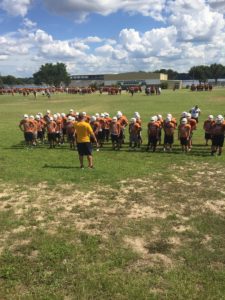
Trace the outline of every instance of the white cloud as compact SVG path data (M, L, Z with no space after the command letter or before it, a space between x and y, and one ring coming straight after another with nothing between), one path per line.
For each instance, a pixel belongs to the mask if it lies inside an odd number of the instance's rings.
M176 44L177 34L177 29L173 26L169 26L171 27L163 28L153 29L142 34L137 31L133 29L123 29L120 33L120 41L123 46L128 52L132 53L133 57L141 57L145 58L151 56L171 56L179 54L180 50L174 46Z
M106 44L104 45L99 47L95 49L97 55L101 55L102 57L106 57L111 58L117 60L125 59L126 58L128 53L120 46L118 46L115 48L112 47L112 45Z
M207 2L210 6L213 9L222 13L225 13L225 4L224 0L208 0Z
M192 65L218 63L225 64L225 26L222 2L211 0L178 0L174 1L168 0L163 27L150 29L142 32L135 28L125 28L112 38L106 36L101 38L97 35L80 38L76 36L70 39L56 39L54 35L37 27L36 23L27 18L23 18L22 26L15 32L0 35L0 57L2 74L8 74L29 76L39 69L40 65L49 62L55 63L59 61L67 64L69 72L77 74L92 73L114 73L139 70L149 71L161 68L170 68L180 71L188 71ZM155 14L154 18L161 18L165 7L165 1L147 0L139 1L131 0L121 1L115 0L71 1L67 0L63 1L55 0L54 5L55 12L65 14L69 13L86 16L93 12L105 15L121 10L130 13L140 13L147 16ZM17 1L28 9L31 1ZM27 11L18 10L18 15L24 15ZM0 0L0 8L7 1ZM50 5L54 0L43 0ZM155 2L155 8L150 12L150 8ZM14 2L8 0L10 4Z
M6 11L8 14L16 16L23 16L23 17L27 14L29 7L31 3L31 0L1 0L0 4L0 8Z
M31 36L33 36L35 42L42 43L40 44L45 43L51 43L53 41L53 37L52 36L48 34L44 31L40 29L38 29L35 33L30 35Z
M7 60L8 59L8 55L4 55L0 54L0 61Z
M78 44L71 43L68 41L53 40L50 42L44 43L41 45L39 45L39 49L42 55L44 55L47 59L47 57L53 59L60 59L60 60L69 58L74 59L82 57L85 50L89 48L87 45L85 48L85 45L80 43Z
M24 26L30 28L36 27L37 23L34 22L27 18L24 18L23 21Z
M169 10L170 15L168 19L169 23L176 26L180 40L189 41L193 40L206 42L211 40L215 35L220 34L223 29L225 24L224 19L222 14L217 12L212 11L208 5L206 5L204 0L178 0L174 1L169 1L168 12Z
M99 0L91 0L93 1L85 0L78 0L74 1L68 0L44 0L45 3L48 9L53 12L60 15L69 15L73 17L75 21L81 22L85 20L88 15L92 13L96 13L105 16L114 13L118 11L123 11L132 14L141 14L145 16L149 16L155 19L159 20L163 20L162 13L166 5L166 0L107 0L103 1Z
M83 42L90 43L98 43L102 42L102 39L96 36L90 36L88 37L84 39L83 38Z

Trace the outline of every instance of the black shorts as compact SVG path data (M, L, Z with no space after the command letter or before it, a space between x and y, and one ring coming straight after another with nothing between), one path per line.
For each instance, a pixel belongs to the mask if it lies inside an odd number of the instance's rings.
M74 142L75 141L75 137L73 133L68 133L67 136L68 142Z
M92 155L92 146L90 142L85 142L83 143L78 143L77 146L78 152L80 156L89 155L87 156Z
M156 146L158 141L157 136L149 136L149 144L153 144L151 145Z
M109 135L109 129L103 129L104 135L105 136Z
M207 140L212 139L212 137L210 133L205 133L205 139Z
M164 144L173 144L174 142L174 136L172 135L165 135L164 138Z
M124 130L121 130L119 137L119 140L124 140L125 138Z
M97 140L100 140L101 141L105 139L105 132L103 131L99 131L97 135Z
M119 143L119 136L117 135L111 134L111 139L112 143L117 142L115 143Z
M34 137L32 132L26 132L25 131L24 136L26 142L30 142L33 141L33 137Z
M212 146L221 147L223 147L224 141L224 135L214 135L216 136L212 136Z
M37 136L38 139L43 139L44 135L43 131L38 131Z
M56 134L54 133L48 133L48 140L49 142L57 140L56 139Z
M187 146L188 144L188 139L185 137L181 137L180 140L181 145L183 146Z
M61 134L62 133L59 132L55 133L55 137L56 139L60 139L61 138Z
M62 131L63 135L66 135L66 131L67 132L66 128L63 128Z
M138 135L130 135L130 139L129 137L130 143L138 143L139 142L139 138Z

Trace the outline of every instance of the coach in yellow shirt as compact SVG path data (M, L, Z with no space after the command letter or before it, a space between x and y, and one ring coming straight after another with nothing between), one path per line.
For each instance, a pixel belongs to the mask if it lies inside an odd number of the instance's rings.
M84 168L83 160L83 156L87 156L88 164L88 168L93 168L92 145L90 141L91 136L97 145L97 141L94 133L89 123L86 122L84 113L80 113L79 116L79 121L74 125L75 129L75 134L78 152L79 153L80 167Z

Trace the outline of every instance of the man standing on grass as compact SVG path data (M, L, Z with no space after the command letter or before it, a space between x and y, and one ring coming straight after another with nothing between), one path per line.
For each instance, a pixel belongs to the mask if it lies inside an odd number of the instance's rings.
M188 152L189 147L188 149L189 140L191 132L191 127L188 123L188 122L187 118L183 118L181 121L181 123L178 128L178 138L180 141L181 147L183 152Z
M224 142L225 126L224 119L222 115L218 115L215 120L215 122L212 126L211 132L212 134L212 140L211 155L214 156L217 152L218 150L218 153L219 157L222 153L222 150Z
M19 127L22 132L24 132L24 138L26 145L26 146L31 147L33 144L33 132L35 127L34 123L30 120L28 115L26 114L25 114L23 119L20 122Z
M201 111L198 106L199 105L195 105L195 106L191 108L189 112L191 113L191 118L195 120L196 120L197 124L199 120L198 119L201 113Z
M191 151L192 145L192 143L193 131L197 129L197 123L196 119L192 118L190 113L187 113L186 118L188 122L188 123L191 127L191 131L190 136L188 141L188 145L189 151Z
M154 153L156 150L157 145L159 138L159 134L160 126L158 122L157 121L157 116L154 116L150 118L150 121L147 126L148 128L148 140L147 151L152 150Z
M163 129L165 134L164 137L164 149L162 150L166 151L167 150L172 151L172 146L174 142L174 137L175 125L170 117L167 117L163 123Z
M207 120L204 121L203 130L204 128L205 134L205 138L206 144L204 145L208 146L208 141L211 140L212 140L212 136L211 131L212 131L212 127L215 123L213 115L209 115Z
M116 115L115 117L112 118L112 122L110 123L110 127L109 129L111 137L112 145L113 149L116 150L120 150L121 145L120 134L121 130L121 126L117 119Z
M75 137L76 139L78 152L79 154L80 168L84 168L83 160L83 156L87 156L88 164L88 168L93 168L93 167L92 146L90 140L90 138L92 138L98 147L98 144L94 133L89 123L86 122L86 114L84 113L79 113L79 121L74 125L75 129Z

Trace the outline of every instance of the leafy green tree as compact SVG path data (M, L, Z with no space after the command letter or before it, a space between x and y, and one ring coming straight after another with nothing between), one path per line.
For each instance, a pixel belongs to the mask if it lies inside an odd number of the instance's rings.
M3 84L8 85L10 86L18 84L17 83L17 78L11 75L6 75L8 76L2 76L2 78Z
M154 73L163 73L168 75L168 80L176 80L178 76L179 73L171 69L162 69L154 71Z
M210 77L214 79L215 80L215 84L217 84L218 79L224 76L225 74L225 68L222 64L218 64L214 63L216 64L211 64L209 68L210 73Z
M70 77L66 69L66 65L63 63L59 63L55 64L55 65L51 63L47 63L47 64L41 66L40 70L37 72L33 74L34 82L36 84L41 84L43 83L56 86L56 87L60 86L61 83L63 83L67 85L70 83Z
M189 70L189 74L193 80L199 80L200 83L205 82L206 82L209 77L210 77L210 73L209 68L208 66L200 65L199 66L195 66L193 67Z
M3 81L1 77L0 78L0 88L3 87Z
M21 82L17 84L25 84L23 85L30 84L34 84L34 79L31 77L27 78L17 78L18 82Z

